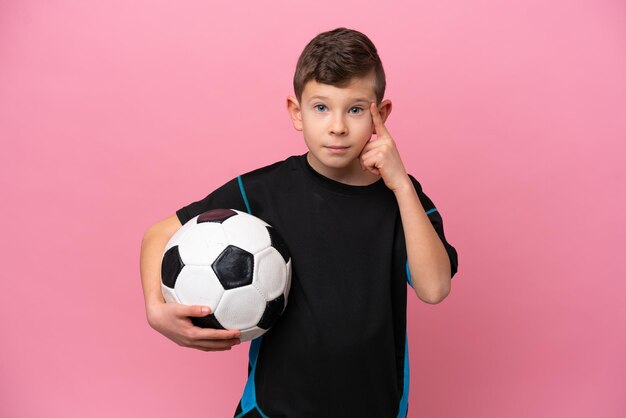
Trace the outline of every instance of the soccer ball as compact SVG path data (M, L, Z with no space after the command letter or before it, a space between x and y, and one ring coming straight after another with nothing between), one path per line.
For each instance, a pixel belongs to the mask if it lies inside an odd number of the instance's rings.
M174 234L165 246L161 270L161 287L165 301L191 305L205 305L211 307L212 313L205 317L191 317L192 323L203 328L236 329L241 331L241 340L246 341L261 336L276 322L286 307L291 280L291 261L290 254L283 240L274 228L259 218L234 209L215 209L203 213L189 220Z

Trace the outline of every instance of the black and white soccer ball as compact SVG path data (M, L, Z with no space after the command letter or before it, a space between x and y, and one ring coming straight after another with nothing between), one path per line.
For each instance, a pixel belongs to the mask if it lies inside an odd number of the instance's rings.
M192 322L199 327L223 329L237 329L241 331L241 340L246 341L261 336L277 321L286 307L291 281L291 258L287 247L275 228L255 216L233 209L215 209L203 213L189 220L171 237L164 250L161 272L162 290L165 301L191 305L207 305L213 310L207 317L191 317Z

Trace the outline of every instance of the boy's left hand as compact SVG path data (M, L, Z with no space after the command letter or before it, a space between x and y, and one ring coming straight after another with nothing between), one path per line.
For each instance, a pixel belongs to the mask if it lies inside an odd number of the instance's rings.
M408 181L410 184L410 180L401 159L395 143L393 139L385 127L375 102L370 102L370 111L374 126L374 132L378 138L369 141L365 146L359 156L359 161L363 170L367 170L378 176L382 176L386 186L390 189L395 192Z

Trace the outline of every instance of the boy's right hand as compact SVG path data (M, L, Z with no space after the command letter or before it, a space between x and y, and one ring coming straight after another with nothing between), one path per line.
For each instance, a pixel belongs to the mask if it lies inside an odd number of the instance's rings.
M224 330L196 327L191 321L190 317L203 317L209 315L211 311L209 307L195 305L191 306L175 303L157 302L150 305L147 313L150 326L173 341L180 346L198 349L204 351L219 351L230 350L232 346L240 343L240 331L236 330Z

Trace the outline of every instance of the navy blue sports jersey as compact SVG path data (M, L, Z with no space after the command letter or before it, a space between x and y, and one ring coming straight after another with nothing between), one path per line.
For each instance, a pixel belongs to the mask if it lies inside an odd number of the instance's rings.
M243 174L229 181L202 199L176 211L181 224L209 209L229 208L245 211L262 219L274 227L283 238L292 256L292 283L285 312L269 331L250 343L248 379L235 413L235 417L385 417L406 417L408 408L409 366L406 320L407 282L410 278L400 213L394 193L386 187L382 178L370 185L356 186L341 183L324 176L313 169L303 153ZM449 254L453 277L458 267L457 251L445 239L441 215L413 176L409 176L427 215Z

